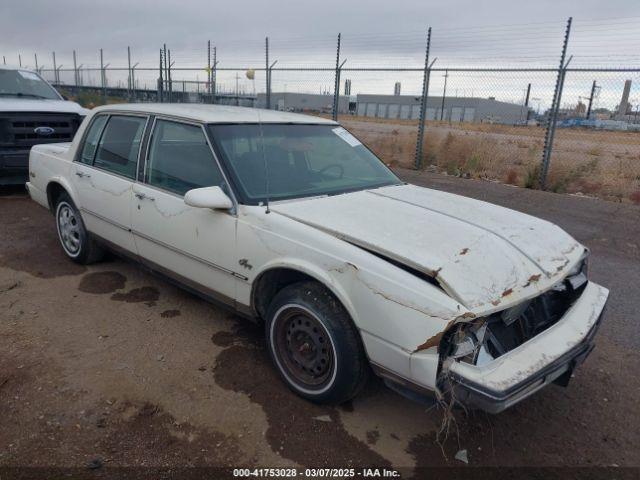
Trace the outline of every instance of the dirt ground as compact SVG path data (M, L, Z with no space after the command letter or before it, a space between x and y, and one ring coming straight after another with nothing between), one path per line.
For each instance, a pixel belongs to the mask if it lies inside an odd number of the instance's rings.
M604 477L637 478L640 466L640 374L638 366L640 341L637 315L640 305L640 207L519 189L493 183L400 171L410 181L499 203L557 222L593 250L592 277L612 290L608 312L594 351L566 388L551 386L500 415L492 416L477 412L455 411L456 422L441 447L436 438L444 413L437 407L404 399L373 378L355 401L337 408L312 405L289 392L278 379L266 353L261 329L193 296L114 256L89 268L79 266L65 259L55 237L53 217L19 191L0 196L0 477L25 477L22 467L69 468L79 476L108 476L121 467L148 467L127 470L128 477L148 476L151 467L162 469L163 475L180 472L180 479L188 475L187 467L385 467L399 469L403 476L422 476L425 467L461 467L454 472L487 472L468 467L573 467L559 470L543 470L545 479L556 471L563 479L598 472ZM469 465L453 458L462 448L467 451ZM432 470L446 476L454 470ZM525 469L510 475L521 476Z

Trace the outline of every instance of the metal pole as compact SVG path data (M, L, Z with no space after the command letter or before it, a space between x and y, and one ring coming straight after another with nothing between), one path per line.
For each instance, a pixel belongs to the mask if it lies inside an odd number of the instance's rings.
M211 94L212 88L211 81L212 77L211 64L211 43L209 39L207 42L207 63L208 85L209 101L211 104ZM184 81L183 83L183 91L184 89Z
M73 50L73 55L74 75L74 82L77 87L78 84L78 76L77 65L76 52L77 51Z
M38 64L37 53L34 53L35 65L36 72L38 72L39 68L38 69Z
M531 87L531 83L529 83L527 87L524 104L524 106L526 110L526 120L528 123L529 117L529 104Z
M171 68L172 66L170 48L168 51L168 65L167 63L168 73L167 77L168 83L168 88L169 102L173 102L172 87Z
M163 94L163 99L165 95L164 94L166 90L168 93L168 82L167 84L168 79L167 60L167 53L166 44L164 44L163 47L163 51L164 57L163 59L164 75Z
M6 65L6 58L3 54L3 64Z
M332 119L337 122L338 116L339 97L340 83L340 55L341 37L341 33L339 33L337 39L336 62L335 76L334 87L334 95L332 113Z
M212 103L216 103L217 78L217 69L216 71L217 65L217 47L214 46L213 53L213 60L212 83Z
M548 171L549 170L551 154L557 119L566 69L565 60L573 17L569 17L567 22L563 44L554 93L553 102L549 114L545 136L542 161L539 178L540 188L545 190Z
M53 61L54 75L54 81L57 85L58 81L57 76L57 72L56 61L55 52L52 52Z
M159 103L163 103L163 51L164 50L160 49L159 64L159 71L158 86L157 99Z
M271 109L271 103L270 80L269 57L269 39L267 36L265 39L265 60L266 92L265 96L266 104L266 109Z
M588 108L586 114L586 120L590 119L595 92L596 88L596 80L594 80L592 84L592 87L590 95L589 100Z
M106 103L106 81L104 68L103 57L103 49L100 49L100 53L101 75L101 84L102 88L103 102Z
M445 79L444 83L443 96L442 95L441 110L440 121L443 121L444 115L444 110L446 93L448 74L448 70L445 70L445 72L444 79Z
M132 98L132 85L131 64L131 55L130 46L127 46L128 64L128 97L130 102Z
M425 125L428 90L430 73L429 70L429 58L431 34L431 27L429 27L427 33L427 37L424 68L423 76L422 93L419 118L418 133L415 156L414 160L416 169L420 169L422 165L423 146Z
M22 67L22 65L21 54L18 54L19 60L19 66Z

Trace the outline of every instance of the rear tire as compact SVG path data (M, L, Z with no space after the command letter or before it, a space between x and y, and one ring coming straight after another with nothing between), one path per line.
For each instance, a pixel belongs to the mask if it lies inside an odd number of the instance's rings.
M55 215L58 237L63 250L66 255L75 262L81 264L90 264L101 260L104 255L104 249L97 244L86 230L79 211L67 193L63 192L58 197L56 201Z
M349 400L357 395L366 382L369 372L369 367L359 333L342 305L326 288L317 282L306 281L289 285L278 292L269 307L265 324L268 349L275 366L288 387L300 396L317 403L339 404Z

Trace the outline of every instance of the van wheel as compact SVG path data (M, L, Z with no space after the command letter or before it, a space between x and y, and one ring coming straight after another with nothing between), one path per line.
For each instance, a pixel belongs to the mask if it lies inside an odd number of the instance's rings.
M276 295L269 307L265 324L268 348L272 359L285 383L298 395L318 403L340 404L356 396L368 378L369 368L360 336L343 306L327 289L317 282L306 281L287 286Z
M59 241L66 255L74 261L80 264L89 264L99 261L104 255L104 251L90 236L85 227L79 212L71 199L67 193L61 193L57 200L55 212L56 223Z

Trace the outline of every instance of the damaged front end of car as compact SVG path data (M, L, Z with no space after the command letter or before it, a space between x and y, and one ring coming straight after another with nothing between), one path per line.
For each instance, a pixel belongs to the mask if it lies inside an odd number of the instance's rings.
M520 401L550 383L566 386L575 367L583 361L593 348L593 338L600 322L608 294L606 289L587 280L587 260L586 255L564 279L542 294L511 307L484 317L457 323L444 334L440 344L440 370L438 388L441 394L467 407L498 413Z

